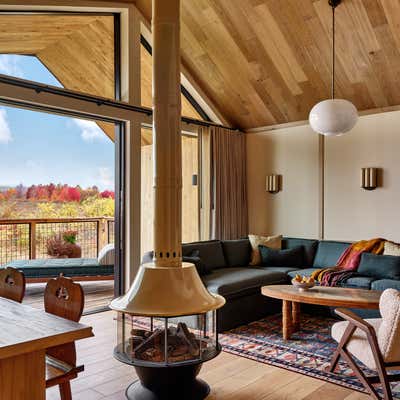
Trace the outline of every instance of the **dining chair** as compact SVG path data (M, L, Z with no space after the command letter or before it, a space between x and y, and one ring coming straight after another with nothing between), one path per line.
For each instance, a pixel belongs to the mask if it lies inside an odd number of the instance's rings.
M10 267L5 268L0 270L0 297L3 297L21 303L24 297L26 283L24 274L20 271L14 268Z
M378 400L380 397L374 384L381 384L385 400L393 400L389 382L400 381L400 373L388 374L387 370L400 370L400 291L393 289L387 289L381 294L379 307L382 318L378 319L363 319L347 309L338 309L334 311L341 317L346 320L332 325L332 337L339 343L331 361L329 371L333 373L341 356L353 370L355 374L368 391L373 399ZM355 359L361 361L366 367L378 373L374 376L366 376Z
M44 296L44 301L45 311L52 314L78 323L82 315L84 304L84 295L82 287L78 283L74 283L70 278L60 276L49 280L46 286ZM46 349L46 386L47 388L59 385L61 400L72 400L70 381L78 376L78 373L84 371L84 366L76 366L76 351L75 342L68 343Z

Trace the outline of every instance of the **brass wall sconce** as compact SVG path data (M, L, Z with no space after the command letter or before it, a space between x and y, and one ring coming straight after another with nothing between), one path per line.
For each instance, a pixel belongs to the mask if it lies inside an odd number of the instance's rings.
M272 194L278 193L281 189L281 176L279 175L273 174L266 176L266 191Z
M366 190L375 190L378 186L378 168L373 168L370 167L366 168L362 168L361 171L361 188L365 189Z

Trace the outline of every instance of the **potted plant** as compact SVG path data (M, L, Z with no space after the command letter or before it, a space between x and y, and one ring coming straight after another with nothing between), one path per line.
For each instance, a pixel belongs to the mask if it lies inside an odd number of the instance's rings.
M62 233L54 235L52 238L48 239L46 243L47 251L48 255L55 258L81 258L81 247L76 243L77 235L77 231L68 230Z

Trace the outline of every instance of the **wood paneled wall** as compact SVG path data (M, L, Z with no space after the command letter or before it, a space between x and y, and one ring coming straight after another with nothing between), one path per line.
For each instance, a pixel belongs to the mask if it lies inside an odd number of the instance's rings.
M192 186L192 178L193 174L198 174L198 141L197 137L182 136L182 165L183 169L182 174L183 181L182 200L182 242L190 242L199 240L199 186ZM141 169L142 173L141 180L141 251L143 255L145 252L153 249L153 165L152 144L148 145L142 145L141 156ZM147 134L152 131L142 130L142 136Z

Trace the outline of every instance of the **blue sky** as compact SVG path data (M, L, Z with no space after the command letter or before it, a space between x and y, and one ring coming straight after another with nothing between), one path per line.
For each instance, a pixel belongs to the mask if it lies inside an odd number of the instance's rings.
M4 106L0 104L0 186L14 186L21 183L27 186L32 184L63 183L85 187L96 185L102 190L114 188L114 144L94 122ZM56 86L62 86L35 56L0 55L0 73Z

